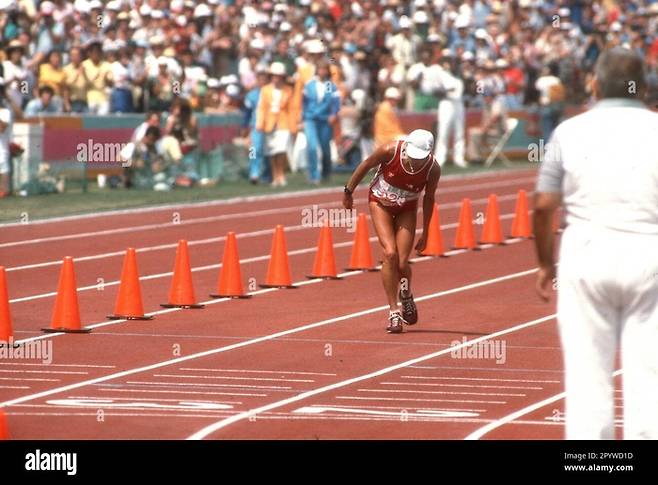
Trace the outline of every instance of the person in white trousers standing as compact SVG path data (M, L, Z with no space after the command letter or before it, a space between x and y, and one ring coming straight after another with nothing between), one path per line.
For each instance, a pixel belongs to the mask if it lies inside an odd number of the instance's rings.
M435 158L442 167L446 160L449 144L449 138L452 132L454 142L453 149L453 159L456 166L463 168L468 166L464 158L465 150L465 112L463 98L464 85L463 81L453 74L451 57L444 55L441 60L442 69L439 75L441 99L438 104L438 129Z
M536 288L541 298L549 299L556 272L554 261L554 237L551 229L555 210L563 200L567 226L562 237L557 274L557 314L565 368L566 439L615 439L615 400L614 373L617 349L621 349L621 371L623 383L623 435L625 439L658 439L658 157L654 142L658 139L658 115L649 110L642 101L646 92L646 83L642 59L633 51L618 46L602 53L596 65L593 89L598 101L593 108L558 125L549 141L538 179L535 197L534 223L539 266Z

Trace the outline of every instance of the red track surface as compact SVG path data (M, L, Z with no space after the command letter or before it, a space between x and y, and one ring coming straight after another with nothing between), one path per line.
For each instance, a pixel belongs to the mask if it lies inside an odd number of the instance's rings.
M524 241L438 259L423 258L413 265L413 286L422 319L402 335L387 335L385 303L378 273L348 273L343 280L306 282L296 289L260 291L251 300L217 300L202 310L159 311L166 297L177 239L189 240L197 299L204 301L215 288L225 233L236 231L245 283L263 282L274 225L284 224L294 282L303 282L312 265L319 230L300 226L302 207L338 205L340 192L324 192L236 203L198 205L108 215L3 228L0 241L0 264L7 266L15 338L52 343L54 359L49 366L33 360L0 360L0 405L5 405L12 437L19 439L210 438L339 438L462 439L486 425L493 426L483 438L561 438L563 431L560 398L509 422L501 418L563 392L562 363L554 318L555 307L539 302L533 291L533 243ZM516 171L441 181L438 192L445 245L452 243L461 198L472 198L474 213L484 212L487 194L498 193L504 230L509 230L517 189L532 190L534 171ZM62 256L74 256L83 324L95 327L91 335L43 335L38 329L48 325ZM157 314L154 321L108 322L104 317L113 310L123 253L127 246L137 247L145 309ZM450 353L450 344L463 338L505 343L505 363L496 363L495 358L458 358ZM333 229L337 263L342 267L348 263L353 235L344 229ZM366 210L363 198L357 209Z

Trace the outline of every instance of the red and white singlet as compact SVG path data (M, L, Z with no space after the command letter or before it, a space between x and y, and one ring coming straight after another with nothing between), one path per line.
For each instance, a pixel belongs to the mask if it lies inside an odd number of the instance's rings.
M401 140L397 142L395 153L392 159L380 165L370 185L369 194L369 201L375 201L395 214L410 210L415 210L420 194L425 187L428 178L435 161L432 153L423 167L416 172L411 173L402 164L401 157L405 141Z

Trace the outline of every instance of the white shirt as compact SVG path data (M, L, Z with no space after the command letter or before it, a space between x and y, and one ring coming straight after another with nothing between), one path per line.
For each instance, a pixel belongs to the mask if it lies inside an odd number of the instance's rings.
M439 76L439 82L440 84L446 92L446 98L449 100L459 101L462 99L464 88L464 84L462 80L452 74L452 73L445 69L441 69Z
M438 64L427 66L422 63L416 63L410 67L407 73L407 80L409 81L420 80L419 88L422 93L429 95L434 93L441 85L440 78L442 69Z
M546 105L550 104L550 89L554 86L558 85L562 82L557 77L550 75L546 76L542 76L537 79L535 83L535 88L540 92L539 101L541 105Z
M8 165L5 164L9 161L9 147L12 135L12 114L10 109L4 108L0 108L0 121L4 124L8 125L3 132L0 132L0 173L6 173L4 169L8 169Z
M561 192L567 215L567 223L586 228L606 228L630 233L658 235L658 153L655 144L658 139L658 114L650 111L637 101L621 99L608 99L599 102L589 111L564 121L555 130L547 147L537 184L537 192Z

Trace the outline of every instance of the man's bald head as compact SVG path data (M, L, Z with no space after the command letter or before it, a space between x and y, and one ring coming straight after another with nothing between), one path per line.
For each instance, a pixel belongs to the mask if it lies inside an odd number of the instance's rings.
M626 98L643 100L646 89L646 80L643 59L631 49L620 47L615 47L601 53L595 67L596 94L598 98Z

